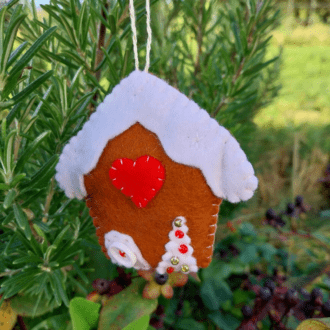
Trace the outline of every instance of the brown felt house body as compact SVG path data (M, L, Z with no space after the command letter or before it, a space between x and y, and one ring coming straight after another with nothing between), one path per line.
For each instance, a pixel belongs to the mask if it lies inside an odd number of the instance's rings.
M219 207L224 197L233 202L250 199L257 186L257 180L252 167L235 139L203 110L176 90L158 78L144 72L135 71L118 85L99 107L82 129L64 149L57 167L56 179L69 198L85 199L95 226L99 242L105 255L109 258L109 252L105 244L105 235L113 231L127 235L132 239L150 268L156 269L166 252L165 246L169 241L169 234L173 229L173 221L180 216L185 218L190 240L190 246L193 250L192 256L196 261L197 267L207 267L211 261ZM144 208L138 208L131 199L114 186L109 178L109 169L115 160L125 158L135 160L146 154L160 161L166 171L163 186Z

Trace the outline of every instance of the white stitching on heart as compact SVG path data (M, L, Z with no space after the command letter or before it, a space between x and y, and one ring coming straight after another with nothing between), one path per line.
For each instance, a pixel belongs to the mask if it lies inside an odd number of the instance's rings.
M123 165L123 158L119 158L121 159L116 159L120 161L121 165ZM156 178L160 181L165 181L165 179L160 178ZM145 201L149 202L154 196L149 200L145 198L144 197L144 201ZM147 156L146 154L147 158L146 161L148 162L151 156ZM137 161L136 160L133 164L133 168L136 165ZM158 165L158 169L159 169L163 166L162 165L163 164ZM156 190L155 188L151 188L151 189L154 193ZM112 181L114 181L118 178L112 178L111 177ZM118 190L122 191L125 187L123 187ZM113 169L117 170L117 168L114 168L112 165L111 169ZM134 195L131 195L130 198L133 199L134 197ZM139 203L139 207L142 207L142 203ZM159 162L161 162L158 159L154 158L156 160ZM144 156L139 157L140 158ZM163 173L162 173L163 175L165 174ZM126 193L125 195L127 196ZM113 176L113 173L112 174ZM135 205L135 202L134 203Z

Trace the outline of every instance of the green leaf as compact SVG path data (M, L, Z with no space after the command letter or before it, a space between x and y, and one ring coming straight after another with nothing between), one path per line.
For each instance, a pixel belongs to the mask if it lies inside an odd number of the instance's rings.
M15 171L18 172L20 172L23 168L24 164L27 162L34 152L43 141L50 133L50 130L39 135L29 146L23 153L19 159L15 167Z
M237 329L239 326L241 322L234 317L230 314L227 313L225 316L221 311L216 311L208 315L208 318L216 325L223 330L230 330Z
M36 295L24 294L26 295L18 295L10 299L11 306L16 313L24 317L33 317L40 316L44 314L53 310L56 306L55 304L50 302L44 294ZM36 280L40 283L38 277ZM38 304L36 309L36 301Z
M240 230L241 235L247 236L251 236L256 237L257 235L256 231L255 231L254 227L251 223L245 222L243 222L240 226L239 230Z
M39 77L34 81L26 87L19 93L15 95L12 99L12 100L14 103L15 104L20 101L24 98L29 95L34 91L50 77L53 73L52 69Z
M15 74L20 73L27 64L39 50L55 31L58 28L55 26L46 31L43 35L39 37L22 57L15 65L9 73L10 76L14 76Z
M54 281L54 285L58 291L61 298L66 306L69 307L69 300L66 291L66 289L63 283L62 279L63 275L61 271L62 270L57 269L56 270L52 272L51 276L53 277Z
M57 249L63 240L65 235L70 228L70 225L67 225L66 227L62 229L62 230L56 238L52 245L53 245L54 248Z
M21 173L17 175L12 179L12 181L10 183L10 187L13 188L15 187L17 183L24 179L26 176L26 174L25 173Z
M142 278L137 278L133 280L131 285L105 302L100 314L99 326L98 330L122 329L126 326L145 315L150 315L156 308L158 303L157 299L153 300L145 299L142 296L142 291L147 282Z
M215 278L211 278L202 283L201 290L201 297L206 307L211 310L216 310L220 308L223 303L232 298L232 293L227 283L223 281L219 281L219 280Z
M258 258L257 250L257 246L251 244L246 246L245 246L239 257L239 261L240 260L244 263L248 264L249 263L256 262Z
M311 234L313 237L320 241L329 245L330 243L330 239L324 235L319 232L315 232Z
M7 124L9 126L18 113L20 109L21 105L21 103L19 103L15 105L9 113L6 118Z
M249 69L245 70L243 68L242 75L246 77L251 75L256 74L261 70L269 65L275 61L278 60L279 57L278 56L264 63L259 63L255 65Z
M179 330L205 330L204 324L199 322L194 319L179 319L175 324L175 328Z
M109 16L109 21L110 29L113 35L114 34L116 33L116 21L114 16L112 15Z
M99 317L99 311L101 307L101 304L95 303L86 299L79 297L75 297L70 301L69 308L70 315L71 317L73 330L91 330L97 326Z
M233 303L235 306L248 303L248 302L253 294L254 293L244 290L240 289L236 289L233 294Z
M5 142L4 154L4 158L3 161L5 161L6 170L7 172L11 172L12 170L13 152L13 146L14 140L16 136L17 132L16 130L12 130L7 136Z
M0 190L9 190L10 188L10 186L4 183L0 183Z
M145 315L141 317L141 318L134 321L124 328L123 330L147 330L149 325L150 319L150 315Z
M46 236L45 234L37 224L33 224L33 226L38 235L42 237L43 238L43 242L39 245L41 245L42 252L45 253L47 249L48 245L48 241Z
M259 247L259 251L261 252L263 259L264 257L266 261L271 262L273 258L273 256L277 253L277 249L270 244L268 243L264 243L260 246Z
M207 268L201 269L201 273L202 279L203 281L207 281L209 279L214 278L218 280L219 281L224 280L230 276L232 272L232 267L230 264L214 259L213 259L210 264Z
M58 155L53 155L36 173L32 176L30 180L20 185L19 189L23 190L28 189L26 190L31 190L37 188L43 188L43 187L53 176L55 172L55 168L58 161L59 157ZM20 191L23 193L26 191Z
M330 210L325 210L323 211L320 212L320 217L330 217Z
M0 73L4 74L7 64L14 42L19 27L21 23L25 18L27 15L25 14L21 14L23 15L18 16L14 21L10 23L6 31L6 36L3 44L5 49L4 53L2 55L0 65Z
M12 190L9 190L7 194L3 203L3 205L4 209L5 209L9 208L12 204L16 196L16 191L14 189L10 189Z
M4 40L3 35L4 37L4 23L5 17L7 10L7 5L0 10L0 58L1 60L3 58L3 54L5 50Z
M32 234L29 224L28 220L20 205L18 204L14 204L13 207L15 217L18 225L24 232L26 236L30 241Z
M102 47L101 48L101 49L105 55L107 60L108 65L110 69L112 79L111 80L112 85L117 85L119 83L120 79L113 64L109 55L106 50Z

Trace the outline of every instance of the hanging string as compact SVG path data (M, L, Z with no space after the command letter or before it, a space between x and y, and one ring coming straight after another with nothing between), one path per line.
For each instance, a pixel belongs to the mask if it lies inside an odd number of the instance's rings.
M130 12L131 25L133 37L133 45L135 61L135 70L139 70L138 50L137 49L137 38L136 21L135 17L134 0L130 0L129 4ZM148 37L147 41L146 60L146 65L144 71L148 72L148 71L150 64L150 54L152 38L152 31L150 25L150 0L146 0L147 23L147 31Z
M138 70L139 70L139 64L137 46L137 33L136 29L135 16L134 1L132 0L130 0L129 6L130 10L131 28L132 28L133 38L133 43L135 62L135 69Z
M146 0L146 4L147 20L147 32L148 36L147 43L146 62L145 70L147 73L150 65L150 55L152 36L152 31L150 25L150 0Z

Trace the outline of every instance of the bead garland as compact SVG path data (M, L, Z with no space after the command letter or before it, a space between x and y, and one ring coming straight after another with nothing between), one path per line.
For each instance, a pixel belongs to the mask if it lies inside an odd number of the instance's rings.
M158 265L156 271L160 274L168 273L169 274L175 271L179 272L180 271L184 273L194 272L198 271L197 263L196 259L192 256L194 249L190 246L191 240L187 234L188 230L185 217L179 216L173 221L172 226L173 228L169 235L170 240L165 246L166 253L163 255L162 260Z

